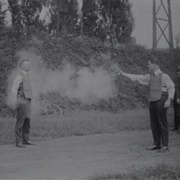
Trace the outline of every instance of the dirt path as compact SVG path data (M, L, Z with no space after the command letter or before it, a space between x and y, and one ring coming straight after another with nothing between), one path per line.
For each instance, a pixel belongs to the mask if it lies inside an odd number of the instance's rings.
M37 142L37 145L29 146L25 149L17 148L12 145L0 146L0 179L60 179L64 180L83 179L87 179L87 178L97 174L101 175L105 173L113 173L129 171L136 168L138 169L147 166L157 165L160 163L165 163L180 166L180 158L179 154L180 150L180 135L170 133L170 152L162 153L157 153L157 151L146 151L145 148L152 142L151 131L132 131L130 132L122 132L115 134L106 134L77 137L68 137L47 141Z

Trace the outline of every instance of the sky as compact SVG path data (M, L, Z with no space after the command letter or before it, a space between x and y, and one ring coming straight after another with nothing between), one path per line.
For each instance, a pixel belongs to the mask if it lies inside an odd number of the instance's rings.
M135 21L135 27L132 34L136 39L136 42L148 48L151 48L152 46L152 10L153 0L130 0L130 1L132 4L132 10ZM175 36L177 36L180 32L180 0L171 0L172 23L173 29L173 33L174 47L175 45ZM163 37L158 44L158 48L167 48L168 46L167 42L166 42ZM162 18L166 18L166 16L163 9L160 9L158 16ZM167 4L167 0L163 0L165 5ZM161 0L156 0L157 4L158 5L160 1ZM8 0L0 0L1 1L5 2ZM82 0L78 0L78 1L80 4ZM161 23L161 24L163 27L166 25ZM160 34L160 32L159 31L158 34L158 38ZM41 18L43 18L43 12ZM165 32L168 33L168 31Z
M152 48L152 17L153 17L152 13L153 11L152 10L153 0L130 0L130 1L132 4L132 9L133 15L135 19L135 26L132 36L135 36L137 43L147 47L148 48ZM177 36L177 34L180 34L180 0L171 0L171 6L172 22L173 34L174 46L175 44L175 36ZM167 48L168 46L167 42L163 39L162 38L158 44L159 49L160 48ZM160 9L159 14L158 12L158 17L165 18L166 18L166 16L163 10L164 9ZM155 0L158 2L155 4L159 5L160 0ZM167 5L167 0L162 0L166 3L163 4ZM161 23L161 24L164 28L164 24ZM160 35L159 33L161 32L158 32L159 36ZM166 34L168 32L167 30Z

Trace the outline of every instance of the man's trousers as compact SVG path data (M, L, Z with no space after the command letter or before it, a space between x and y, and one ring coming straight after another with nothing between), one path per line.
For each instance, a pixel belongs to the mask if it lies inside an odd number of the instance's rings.
M177 130L180 128L180 104L177 104L176 100L175 98L173 103L174 105L174 129Z
M16 144L18 143L27 142L29 140L30 124L31 105L31 100L29 99L18 99L17 112L17 117L16 115L17 122L16 120L15 130Z
M152 143L157 146L168 146L169 137L169 133L167 117L167 108L164 108L164 105L167 99L167 95L162 94L161 99L157 101L153 102L150 102L150 108L149 106L150 116L150 121L153 138L154 142Z

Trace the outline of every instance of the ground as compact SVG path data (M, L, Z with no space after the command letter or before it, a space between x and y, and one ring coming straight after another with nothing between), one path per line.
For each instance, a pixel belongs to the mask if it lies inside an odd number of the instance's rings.
M152 141L151 130L144 130L142 131L125 131L114 134L102 134L83 136L64 137L62 138L36 142L36 145L28 146L25 148L16 148L14 144L8 145L2 145L0 148L0 179L60 179L64 180L87 179L96 175L102 175L106 173L116 173L127 172L136 169L140 169L146 167L154 166L163 163L178 166L180 167L180 159L179 155L180 143L180 135L170 132L170 152L160 153L156 151L147 151L146 146L151 145Z

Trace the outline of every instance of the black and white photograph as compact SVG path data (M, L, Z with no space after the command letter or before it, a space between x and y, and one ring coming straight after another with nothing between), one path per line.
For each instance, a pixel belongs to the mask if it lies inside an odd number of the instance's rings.
M0 0L0 149L0 180L180 180L180 0Z

